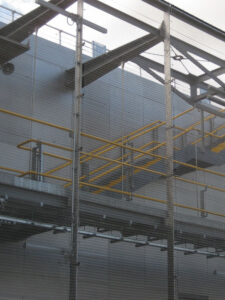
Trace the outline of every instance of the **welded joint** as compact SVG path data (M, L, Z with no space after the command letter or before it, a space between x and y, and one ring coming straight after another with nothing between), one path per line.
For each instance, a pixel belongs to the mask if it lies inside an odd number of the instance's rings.
M51 233L56 234L63 233L67 233L68 231L66 227L64 227L64 229L59 230L55 228L53 228L53 232Z
M166 81L164 81L165 86L166 84L170 84L175 81L175 78L171 78L170 80Z
M165 128L166 132L168 130L175 129L175 125L174 124L171 126L169 126Z
M96 237L96 234L94 233L91 235L85 235L85 233L82 237L83 239L87 239L91 238Z
M123 240L122 236L121 238L117 239L114 239L110 240L111 245L112 244L120 242L124 241Z
M193 249L195 250L192 251L188 250L190 251L186 251L185 250L184 255L188 255L197 254L198 253L197 250Z
M163 40L165 38L166 32L165 23L163 20L162 22L159 29L159 34L162 38Z
M139 243L135 244L136 249L137 248L145 246L149 245L148 244L147 240L145 243Z
M161 247L160 250L160 251L164 252L162 251L168 251L168 247L166 245L165 247Z
M168 179L172 178L173 179L174 178L174 174L168 174L164 177Z

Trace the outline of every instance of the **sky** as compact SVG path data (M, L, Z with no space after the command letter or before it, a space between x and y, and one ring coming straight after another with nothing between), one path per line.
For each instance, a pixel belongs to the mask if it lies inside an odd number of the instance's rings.
M224 16L225 8L225 1L223 0L170 0L172 1L167 1L174 5L179 7L186 11L211 24L223 30L225 30L225 20Z
M110 50L134 40L146 34L147 33L118 19L108 15L86 4L84 6L84 18L104 27L108 29L108 33L104 35L84 26L84 39L90 41L96 41L106 46ZM225 8L225 0L168 0L166 1L221 29L225 31L225 20L224 16ZM224 43L215 39L175 18L171 18L171 34L198 47L225 60ZM107 4L115 7L157 28L159 28L163 19L163 13L155 8L140 0L99 0ZM24 14L37 7L34 0L0 0L0 4L20 12ZM76 26L69 26L64 16L60 16L50 21L50 25L61 29L74 35L76 32ZM149 50L150 58L158 61L162 63L163 57L163 48L160 44ZM47 35L46 26L41 36L50 39ZM91 47L86 47L89 43L85 43L86 49L91 52L84 53L90 55L92 52ZM76 6L72 5L69 10L76 13ZM188 61L185 61L187 68L194 70L192 65L188 65ZM74 41L70 42L73 49L75 44ZM206 67L211 67L208 62ZM181 72L187 72L183 68ZM178 69L182 68L180 63ZM173 67L177 67L174 62ZM216 66L212 66L213 70ZM68 45L63 45L67 47Z
M166 0L170 3L177 6L194 15L224 30L225 28L225 20L224 16L225 8L225 1L223 0ZM0 0L0 4L8 6L16 9L22 12L26 12L33 9L35 0ZM140 2L142 0L107 0L103 1L110 5L114 3L118 3L125 7L129 7L134 10L139 10Z
M84 38L87 40L94 40L107 46L108 49L112 49L126 43L139 37L147 33L122 22L115 18L111 17L92 7L85 4L84 17L108 29L108 34L104 35L86 27L84 29ZM167 0L167 1L219 28L225 31L225 20L224 16L225 8L225 0ZM163 19L163 14L158 10L145 3L141 0L100 0L103 2L120 9L131 15L136 17L156 27L159 27ZM207 36L197 31L192 30L189 25L181 24L182 23L171 18L171 29L173 34L183 38L184 36L189 37L188 42L193 42L200 47L200 43L209 49L212 45L213 50L218 49L221 53L224 52L219 43L218 47L213 40L209 40ZM25 13L37 7L34 0L0 0L0 4L1 4L19 11ZM62 15L55 20L51 20L50 24L75 34L75 26L69 26ZM71 6L70 10L76 13L76 8Z

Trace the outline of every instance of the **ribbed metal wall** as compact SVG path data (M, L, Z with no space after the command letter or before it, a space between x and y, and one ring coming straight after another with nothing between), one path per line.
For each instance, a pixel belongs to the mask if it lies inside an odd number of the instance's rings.
M110 240L95 238L83 239L80 235L79 250L80 261L79 272L79 300L95 299L102 300L167 299L167 258L166 251L150 247L139 247L124 242L110 243ZM31 51L14 60L15 72L8 77L0 73L1 90L0 107L18 113L66 127L71 129L72 91L64 87L64 71L73 66L74 54L71 50L39 38L31 36ZM164 90L162 86L146 78L131 73L129 64L125 70L117 69L95 82L84 88L84 95L82 111L82 132L112 141L122 137L139 128L158 120L165 121ZM36 299L47 300L68 299L69 273L69 255L70 237L69 233L54 234L50 232L45 232L18 242L2 241L0 248L0 299ZM67 132L1 113L0 122L0 165L29 172L31 165L31 152L18 149L17 145L25 140L34 139L67 147L72 147L71 135ZM199 300L204 299L224 299L225 292L223 276L213 274L214 270L223 269L224 260L220 258L207 259L204 255L185 255L176 251L175 262L177 299ZM138 187L135 193L149 197L166 200L165 179L161 176L143 185L147 172L142 171L134 179L134 186ZM176 180L174 187L175 202L184 204L198 208L201 187ZM224 193L208 189L206 193L206 209L224 213ZM137 148L154 140L158 143L165 142L165 127L161 126L156 130L141 136L133 141L133 147ZM222 187L224 183L224 178L196 171L183 175L184 178ZM124 168L119 167L116 172L108 173L110 177L102 176L102 180L92 180L93 184L108 184L110 187L125 191L124 180L113 184L113 180L124 176ZM200 120L200 111L194 110L174 121L174 125L185 128ZM175 146L180 148L200 137L199 131L191 131L182 138L176 139ZM89 152L105 144L82 136L82 151ZM174 116L190 108L185 102L173 94L173 112ZM134 197L131 201L147 208L166 208L164 204ZM60 165L60 160L44 156L44 173ZM128 201L118 193L104 191L98 192L94 189L90 189L93 193L113 196L119 201ZM88 163L89 172L106 163L93 157ZM46 151L71 158L71 153L45 146ZM54 173L56 176L71 178L71 166ZM114 150L102 155L113 159L118 158L122 152L117 146ZM199 212L176 208L175 212L202 217ZM62 185L64 183L46 177L46 182ZM153 153L165 156L165 149L162 147ZM224 165L211 168L225 173ZM195 157L197 166L201 153L196 149ZM224 221L216 216L208 215L209 219ZM221 119L215 118L215 127L222 123ZM177 159L184 160L184 156L178 152ZM47 220L56 225L57 219ZM97 230L94 228L81 228L87 230ZM179 129L174 129L174 134L179 133ZM163 172L163 163L159 170ZM118 235L118 231L111 234ZM103 170L109 170L108 166Z

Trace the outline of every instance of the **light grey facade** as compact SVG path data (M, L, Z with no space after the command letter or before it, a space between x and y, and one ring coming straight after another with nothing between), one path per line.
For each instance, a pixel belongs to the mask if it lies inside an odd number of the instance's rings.
M138 247L124 242L112 243L108 240L94 237L84 239L80 235L79 300L92 299L106 300L122 299L126 300L141 299L167 299L167 252L153 247ZM0 73L1 94L0 107L4 109L69 128L72 126L71 117L73 92L64 86L64 71L73 65L74 57L73 51L40 38L31 36L31 50L14 60L15 72L8 77ZM82 111L82 132L110 140L114 140L152 122L165 119L164 91L162 86L149 80L120 69L116 70L84 88L84 95ZM0 249L0 299L68 299L69 273L69 256L68 252L70 241L69 233L54 234L50 231L31 236L24 240L16 242L2 242ZM31 153L17 148L18 144L29 139L35 139L71 148L71 138L68 132L49 127L9 115L0 112L0 147L1 151L0 166L27 171L31 168ZM182 295L194 300L200 300L202 295L206 297L201 299L219 300L225 297L223 269L225 273L224 258L208 258L200 254L186 255L182 252L176 252L176 288L178 297ZM151 178L143 187L141 183L143 178L141 173L134 178L135 193L165 200L165 180L161 177ZM205 188L198 186L176 181L174 187L175 202L200 207L200 191ZM208 188L205 195L206 209L225 214L223 192ZM224 187L224 178L198 171L181 175L187 179L202 182L208 185ZM124 201L127 206L137 205L150 211L154 208L165 209L165 205L134 197L130 202L114 194L116 201ZM134 141L136 148L154 139L162 143L165 139L165 129L162 127L143 136ZM200 112L195 110L174 121L174 125L185 128L200 120ZM173 112L174 116L190 108L184 101L173 95ZM184 146L200 136L199 132L191 131L182 139L176 139L175 147ZM192 147L193 155L186 159L187 152L177 152L177 157L184 162L193 159L200 160L203 155L199 149ZM88 152L102 145L103 143L82 137L83 151ZM45 172L59 165L61 161L54 158L44 156L44 168ZM214 165L210 169L223 173L225 169L219 153L218 160L214 157L210 158ZM176 212L195 217L204 222L199 212L176 208ZM51 149L46 146L44 150L71 158L71 153L56 149ZM71 173L70 168L66 168L54 174L70 179ZM208 215L207 220L213 220L224 227L224 218ZM103 163L94 158L89 164L90 171ZM120 150L116 149L106 157L117 158ZM224 122L219 117L214 120L215 128ZM46 177L46 182L62 185L62 183ZM210 124L206 122L204 130L210 130ZM51 219L48 223L57 224L57 219ZM157 165L156 170L163 170L163 165ZM164 149L160 149L157 154L164 155ZM208 137L206 146L213 142ZM114 188L121 188L121 183L118 183ZM111 180L116 178L117 174L113 173ZM32 220L32 214L25 216ZM110 197L114 195L108 193L104 193ZM114 235L120 234L115 230ZM218 274L213 274L216 269ZM187 243L186 247L192 247Z

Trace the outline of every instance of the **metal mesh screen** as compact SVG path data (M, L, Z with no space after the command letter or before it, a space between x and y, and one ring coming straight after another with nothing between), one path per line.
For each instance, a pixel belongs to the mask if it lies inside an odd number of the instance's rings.
M83 41L83 63L96 59L97 72L90 63L84 70L81 118L80 177L80 215L79 238L78 300L99 299L167 299L167 238L168 232L167 215L166 122L164 76L159 66L146 68L148 59L158 64L163 63L163 39L150 49L137 53L136 47L130 55L118 52L112 59L106 54L114 52L106 49L109 40L96 37L96 41L87 40L88 33L86 29ZM74 81L71 70L74 66L75 26L67 33L63 26L52 26L39 29L29 36L30 50L12 59L15 69L12 74L0 73L1 96L0 101L0 253L0 299L69 299L71 248L71 199L73 144L73 104L74 90L67 78ZM224 119L213 114L192 106L180 98L181 93L190 96L190 87L172 72L173 170L175 289L175 299L188 300L223 299L225 294L223 280L223 261L225 256L224 235L224 179L225 175L224 160ZM193 76L194 68L181 51L171 47L171 68L179 72L185 69L185 75ZM125 36L127 25L118 21L126 42L121 42L119 37L114 43L113 49L144 36L143 30L134 31L134 38ZM159 29L162 19L162 13L155 10L158 19L149 19L147 12L133 11L135 16ZM19 17L19 13L2 6L0 12L1 27ZM103 14L102 19L114 24L116 18ZM89 5L85 4L87 15L93 21L93 15L89 14ZM213 72L219 67L215 63L209 71ZM194 76L204 76L201 68ZM196 96L200 96L205 90L198 90ZM203 103L212 104L209 98ZM141 55L142 61L134 60ZM225 110L217 105L216 110Z

